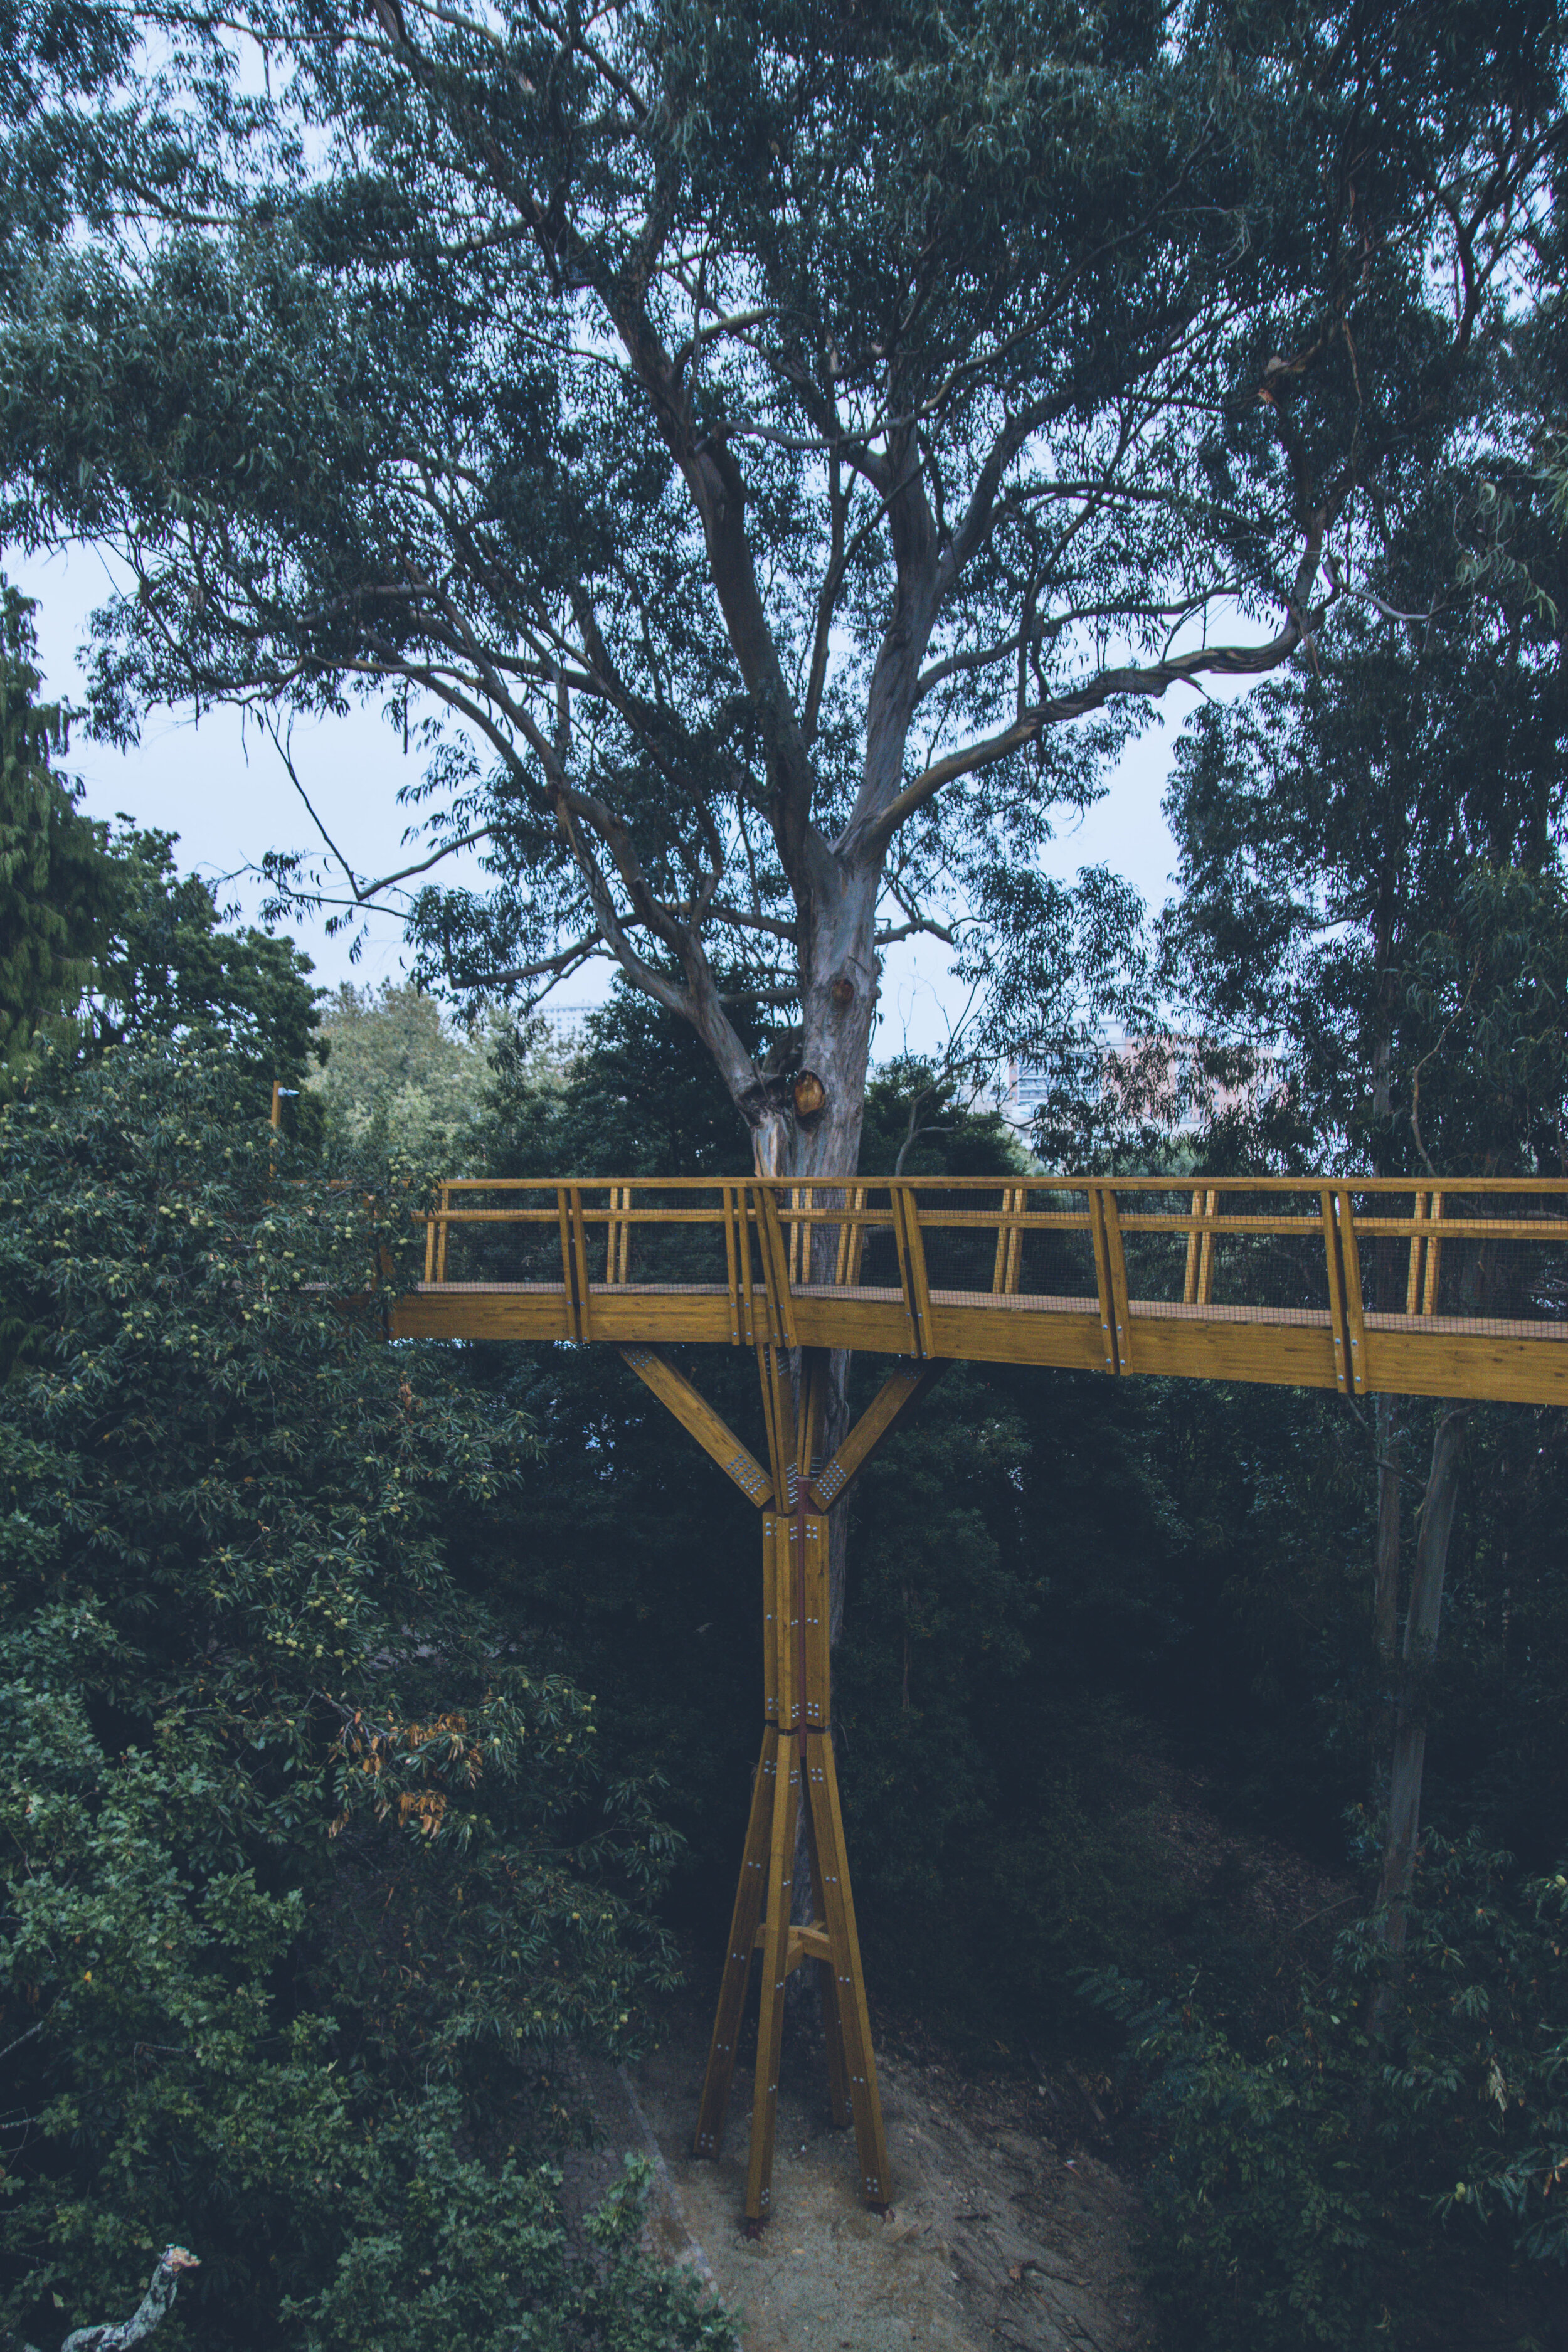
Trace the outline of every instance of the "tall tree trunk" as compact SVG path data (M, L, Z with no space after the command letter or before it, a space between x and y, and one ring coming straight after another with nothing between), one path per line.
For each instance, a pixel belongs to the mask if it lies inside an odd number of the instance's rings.
M1397 1637L1401 1533L1401 1454L1403 1437L1398 1398L1380 1391L1374 1399L1374 1428L1378 1471L1378 1515L1374 1591L1374 1636L1380 1661L1385 1668L1393 1668Z
M1402 1526L1402 1454L1404 1432L1399 1414L1400 1399L1380 1391L1373 1399L1374 1445L1377 1465L1377 1530L1374 1565L1373 1628L1378 1697L1371 1726L1369 1776L1374 1807L1385 1753L1387 1709L1393 1694L1396 1672Z
M1436 1647L1449 1544L1458 1499L1462 1444L1470 1408L1462 1404L1444 1412L1436 1425L1423 1506L1400 1665L1399 1706L1391 1769L1388 1825L1378 1897L1384 1946L1394 1953L1404 1949L1408 1900L1417 1851L1430 1672Z

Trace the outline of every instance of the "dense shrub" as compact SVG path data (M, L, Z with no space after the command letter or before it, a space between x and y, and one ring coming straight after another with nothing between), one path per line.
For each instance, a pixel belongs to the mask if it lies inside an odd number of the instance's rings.
M598 2262L567 2264L551 2180L538 2168L565 2120L552 2065L568 2034L616 2052L636 2044L643 1995L671 1974L668 1945L650 1911L674 1850L644 1787L608 1780L597 1763L592 1701L533 1663L452 1575L447 1534L483 1520L530 1459L529 1429L451 1381L440 1350L384 1344L371 1270L397 1279L410 1240L406 1205L300 1181L225 1063L195 1053L113 1055L0 1112L0 1287L44 1342L0 1391L0 2041L6 2053L0 2213L0 2321L35 2337L134 2305L157 2246L181 2239L204 2259L166 2328L217 2346L384 2347L698 2344L710 2321L636 2252L635 2188L605 2212Z
M1474 1837L1450 1843L1429 1834L1403 1957L1390 1956L1372 1918L1342 1936L1328 1979L1304 1989L1296 2027L1251 2057L1204 2015L1199 1997L1154 2003L1124 1979L1092 1979L1087 1990L1129 2026L1131 2060L1147 2076L1163 2146L1151 2182L1150 2271L1179 2343L1217 2352L1300 2352L1303 2346L1375 2347L1420 2333L1446 2235L1472 2229L1496 2270L1516 2261L1568 2269L1568 1873L1526 1879Z

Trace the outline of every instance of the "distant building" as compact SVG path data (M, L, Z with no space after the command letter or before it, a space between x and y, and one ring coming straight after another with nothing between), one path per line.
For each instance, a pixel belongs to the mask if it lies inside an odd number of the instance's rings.
M1279 1089L1278 1056L1268 1051L1257 1055L1249 1076L1231 1080L1205 1067L1205 1058L1215 1055L1215 1042L1194 1036L1110 1033L1094 1041L1064 1040L1060 1057L1019 1055L1009 1058L997 1087L998 1107L1013 1126L1026 1129L1062 1080L1066 1065L1079 1064L1079 1086L1097 1091L1101 1104L1120 1104L1131 1120L1145 1120L1175 1134L1193 1132L1227 1113L1265 1101Z
M587 1042L587 1023L590 1015L600 1008L588 1004L556 1004L547 1000L529 1015L531 1024L541 1032L550 1059L564 1062L569 1061L583 1051Z

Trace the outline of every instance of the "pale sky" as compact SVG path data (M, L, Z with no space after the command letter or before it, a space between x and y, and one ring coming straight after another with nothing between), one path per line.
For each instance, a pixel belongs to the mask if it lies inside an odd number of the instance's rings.
M156 712L145 723L140 746L127 754L75 731L66 769L84 782L87 812L104 818L120 812L179 835L178 863L218 886L220 899L254 919L264 893L256 867L268 849L315 847L311 822L273 745L257 726L220 709L194 725L188 718ZM413 856L400 838L412 813L398 807L397 790L418 778L418 757L405 759L400 738L369 709L294 732L294 764L324 824L361 876L391 871ZM1172 740L1195 696L1173 688L1165 709L1122 759L1106 797L1076 824L1068 821L1045 859L1051 872L1068 879L1084 866L1103 864L1125 877L1152 908L1164 902L1175 851L1161 809ZM88 615L109 590L104 561L90 550L26 561L13 553L4 568L15 585L38 601L35 619L47 698L83 699L78 649L88 634ZM963 1003L939 941L902 941L886 953L878 1055L939 1049ZM302 920L296 932L323 983L397 976L405 963L398 926L389 916L373 916L357 966L350 963L346 939L327 937L321 919ZM554 1002L579 1004L601 1001L610 987L610 966L590 965L563 984ZM438 871L455 879L464 864L454 859Z

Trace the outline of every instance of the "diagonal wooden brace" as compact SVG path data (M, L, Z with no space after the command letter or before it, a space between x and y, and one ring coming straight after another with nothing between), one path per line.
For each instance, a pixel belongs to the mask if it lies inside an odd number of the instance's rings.
M766 1471L687 1378L656 1348L627 1345L618 1349L623 1360L637 1374L748 1498L760 1508L764 1508L773 1500L773 1485Z
M826 1510L841 1498L855 1476L904 1418L921 1402L949 1368L947 1360L935 1359L921 1362L904 1360L886 1381L869 1407L839 1444L835 1453L810 1482L809 1492L817 1509Z

